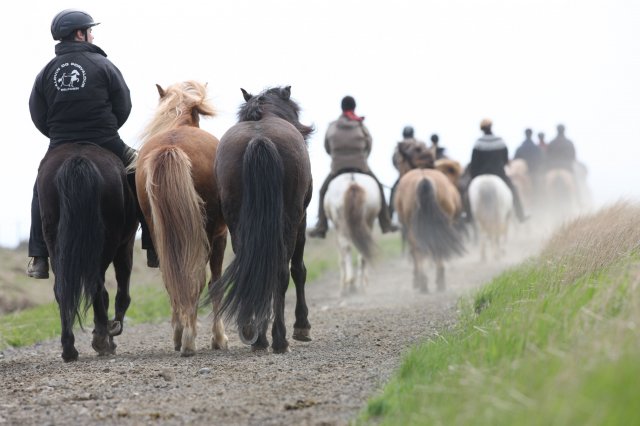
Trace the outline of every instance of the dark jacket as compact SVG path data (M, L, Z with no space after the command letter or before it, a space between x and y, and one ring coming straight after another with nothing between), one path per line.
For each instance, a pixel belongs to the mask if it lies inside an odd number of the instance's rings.
M543 154L541 148L537 145L530 139L526 139L515 152L514 159L523 159L527 164L528 170L530 175L538 175L542 170Z
M547 145L546 154L546 162L547 170L558 169L562 169L573 172L574 163L576 159L576 154L574 144L563 135L559 135Z
M29 105L32 119L37 128L46 136L50 138L50 146L68 142L91 142L99 145L119 139L118 130L126 121L131 111L131 102L129 90L120 71L106 58L106 54L97 46L86 42L64 41L55 46L56 55L42 70L37 76L30 96Z
M485 135L480 138L476 142L473 149L471 162L469 166L470 174L470 180L481 174L492 174L497 175L506 180L506 174L504 168L509 159L507 146L501 138L493 135Z

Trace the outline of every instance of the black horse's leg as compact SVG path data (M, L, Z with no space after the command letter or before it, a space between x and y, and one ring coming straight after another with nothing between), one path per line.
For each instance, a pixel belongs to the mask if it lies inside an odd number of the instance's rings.
M280 291L275 294L273 304L274 316L272 328L272 347L274 353L284 353L289 351L289 345L286 336L286 328L284 315L285 305L285 295L289 282L290 274L287 265L282 265L279 282L281 283Z
M107 331L108 315L109 296L104 284L104 279L102 279L98 287L99 289L93 302L94 318L94 326L92 344L93 349L100 355L112 354L115 353L115 345L113 344Z
M265 350L269 347L269 342L266 336L267 331L269 322L265 321L261 324L257 324L257 328L258 336L256 342L251 345L253 351Z
M131 274L133 261L133 251L134 239L119 248L113 261L114 268L117 284L117 291L115 299L115 311L114 320L109 322L108 331L110 336L116 336L121 334L124 326L124 317L131 300L129 291Z
M59 309L61 322L61 331L62 357L65 362L77 361L78 357L78 352L75 347L75 338L72 330L73 322L73 318L66 318L67 314L62 309ZM56 282L54 285L54 293L60 308L61 308L58 298L58 290L57 288L59 285L56 278Z
M296 320L294 324L293 339L300 341L311 341L310 332L311 325L308 320L308 309L305 296L305 286L307 273L303 258L306 241L305 229L306 227L306 217L302 222L298 230L297 238L293 255L291 261L291 273L296 289L296 301L295 314Z

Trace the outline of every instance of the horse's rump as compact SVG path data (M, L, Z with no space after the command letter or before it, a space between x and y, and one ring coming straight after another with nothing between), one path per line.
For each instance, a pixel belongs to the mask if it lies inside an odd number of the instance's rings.
M377 182L370 176L360 173L347 173L338 176L331 181L324 199L324 208L328 218L335 224L337 231L343 233L345 237L351 241L365 258L370 261L374 256L376 247L372 235L372 226L375 219L378 215L381 207L380 191Z
M134 238L137 225L133 196L127 184L122 163L115 155L96 145L88 144L66 144L51 150L42 161L38 175L38 189L44 237L51 256L52 266L55 276L54 290L61 310L63 324L70 327L76 319L80 319L80 305L86 310L95 297L102 284L104 273L114 257L117 249Z
M471 181L468 191L470 205L473 218L479 224L480 228L484 230L490 235L500 235L506 232L510 215L512 211L513 197L509 188L506 184L499 176L493 175L481 175L476 177Z
M454 217L459 212L461 205L459 192L442 172L432 169L416 170L409 172L402 177L399 183L395 201L400 221L409 240L417 249L437 260L444 260L464 252L461 234L454 228Z
M138 178L144 186L141 205L148 218L154 244L161 266L161 272L173 306L177 308L188 307L198 298L206 277L206 267L209 256L209 239L206 231L207 221L204 202L193 183L191 159L179 145L146 145L154 149L141 151L138 169ZM181 312L184 322L189 313Z

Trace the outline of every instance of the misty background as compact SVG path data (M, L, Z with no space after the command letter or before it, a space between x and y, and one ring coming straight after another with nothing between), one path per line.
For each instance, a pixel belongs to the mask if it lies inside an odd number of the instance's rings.
M0 160L0 246L13 247L29 236L31 194L39 163L47 149L48 141L31 122L27 102L36 75L55 54L49 27L52 19L61 9L78 8L87 11L100 25L93 29L94 41L123 73L131 92L134 109L119 135L133 148L139 147L139 135L153 114L157 101L156 83L164 86L190 79L207 82L211 100L218 110L218 117L201 121L201 127L220 138L236 121L235 113L242 101L241 87L254 94L270 86L292 85L292 96L302 107L302 122L317 127L309 143L315 191L309 210L309 227L316 223L317 191L329 170L330 159L324 150L324 134L329 123L340 115L340 99L351 94L373 137L373 150L368 163L384 185L391 186L398 176L390 160L405 124L414 126L417 138L427 141L436 132L450 157L467 164L483 117L492 118L495 134L504 137L512 156L528 127L553 139L557 123L565 124L567 137L575 143L578 158L589 168L588 182L597 205L625 198L640 199L640 78L640 1L492 0L384 1L208 1L140 3L122 0L69 2L38 0L5 4L0 32L4 53L0 73L3 89L0 113L3 133Z

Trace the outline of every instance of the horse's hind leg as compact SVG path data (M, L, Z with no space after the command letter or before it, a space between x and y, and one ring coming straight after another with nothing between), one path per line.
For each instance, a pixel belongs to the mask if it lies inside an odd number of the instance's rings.
M306 301L305 290L306 279L307 273L303 258L306 241L305 229L306 227L306 220L303 220L300 228L299 226L295 247L291 261L291 276L294 282L296 290L296 301L295 314L296 320L294 324L293 339L300 341L311 341L310 330L311 326L308 319L308 309Z
M183 325L179 316L177 308L174 306L172 306L172 318L171 322L173 330L173 335L174 347L175 351L180 351L182 347Z
M286 328L284 315L285 303L285 295L289 282L290 274L286 264L281 266L281 271L279 275L281 284L280 291L275 294L274 297L273 304L274 316L272 328L272 339L273 337L272 348L274 353L282 353L289 352L289 345L286 336Z
M78 357L78 352L75 347L75 337L72 330L73 318L68 318L65 312L61 309L60 302L58 299L58 292L56 287L58 287L57 278L54 287L54 293L60 309L59 309L61 324L61 333L62 357L65 362L77 361Z
M225 333L224 324L220 315L220 310L222 295L212 297L213 317L211 348L215 350L219 349L228 350L228 338ZM222 235L215 237L212 242L210 262L211 278L207 286L211 288L213 282L217 281L221 275L224 252L227 242L226 230Z
M119 248L114 259L113 263L117 285L117 291L115 299L115 311L114 320L108 322L108 332L110 336L117 336L122 333L124 325L124 318L130 304L131 300L129 291L130 287L130 280L133 262L133 247L134 241L133 239L125 245Z
M184 327L182 333L181 356L186 357L195 355L196 351L196 345L195 341L197 334L197 299L193 301L191 306L183 316L183 321L182 323Z
M116 346L108 332L108 313L109 297L105 287L104 286L104 281L102 281L93 303L94 317L94 326L92 344L92 348L101 356L115 354Z

